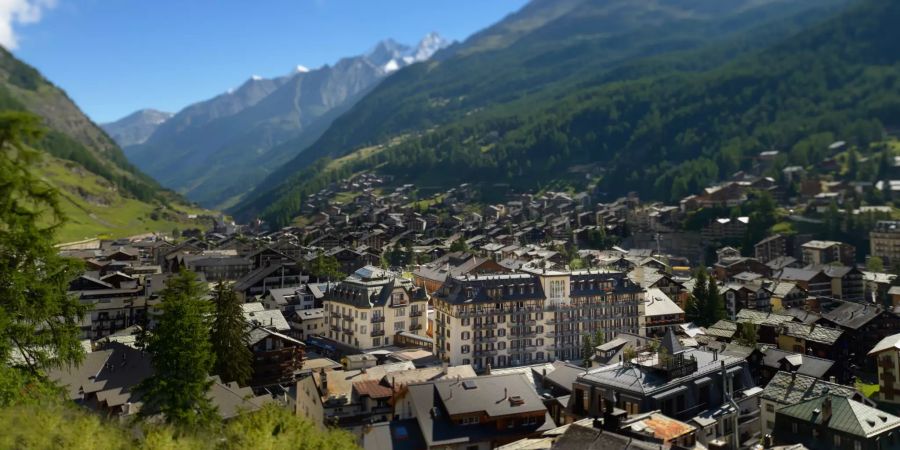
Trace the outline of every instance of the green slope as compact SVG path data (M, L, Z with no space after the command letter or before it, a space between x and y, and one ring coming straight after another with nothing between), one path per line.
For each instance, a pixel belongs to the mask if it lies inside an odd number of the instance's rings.
M170 231L178 223L187 222L185 212L191 210L179 196L160 187L157 183L130 164L118 146L97 126L86 117L63 91L44 78L37 70L16 58L5 49L0 48L0 110L28 111L42 118L47 129L46 135L40 142L30 142L31 146L45 153L44 162L34 169L39 175L58 188L63 195L65 211L71 220L63 227L58 238L64 241L94 237L100 235L117 237L153 231Z
M341 174L319 173L317 159L338 157L359 148L403 134L418 136L393 151L381 152L373 164L391 163L384 168L408 179L413 175L440 184L487 180L517 183L526 174L531 185L565 173L567 167L579 160L561 145L569 130L559 129L547 136L517 135L557 105L577 108L581 96L594 89L659 73L700 73L719 66L738 56L770 44L831 14L846 2L715 1L631 2L616 0L581 0L560 4L540 0L448 53L442 60L410 67L389 78L333 125L318 141L269 178L232 210L242 218L260 214L280 225L296 213L297 197L309 194L312 189ZM512 146L525 145L541 155L552 156L561 166L549 168L541 158L511 158ZM593 141L603 129L592 129L593 136L578 138L579 144L595 146L589 152L605 151ZM443 165L452 160L455 171L430 170L436 164ZM467 174L450 178L447 173ZM549 14L547 21L534 19Z

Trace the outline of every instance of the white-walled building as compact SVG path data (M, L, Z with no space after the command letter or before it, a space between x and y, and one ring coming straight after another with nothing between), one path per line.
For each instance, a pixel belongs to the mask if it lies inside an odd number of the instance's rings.
M358 270L341 282L325 296L324 312L327 329L326 335L331 339L346 345L362 350L392 345L397 334L404 332L425 336L425 329L428 297L424 289L415 287L411 280L401 278L398 274L371 266L367 266Z
M581 360L582 339L585 334L593 335L597 330L604 330L607 340L622 332L644 335L645 291L622 273L603 271L558 271L534 270L529 273L451 277L433 296L435 311L434 354L453 365L470 364L478 370L494 367L504 367L558 360Z

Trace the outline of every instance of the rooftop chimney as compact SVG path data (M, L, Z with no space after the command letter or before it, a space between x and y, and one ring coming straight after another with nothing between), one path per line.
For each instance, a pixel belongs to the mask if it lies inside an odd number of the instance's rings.
M831 418L832 412L832 405L831 396L829 395L825 397L825 398L822 404L822 423L827 424Z

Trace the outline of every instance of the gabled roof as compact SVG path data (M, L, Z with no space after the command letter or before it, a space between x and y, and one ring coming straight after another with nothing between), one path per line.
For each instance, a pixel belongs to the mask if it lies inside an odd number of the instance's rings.
M260 308L263 305L256 303L250 303L242 305L244 312L244 317L248 324L272 328L278 331L285 331L290 329L289 325L281 311L276 309L272 310L267 310Z
M645 312L645 316L659 316L684 314L683 310L663 292L658 288L650 288L646 290L645 299L646 299Z
M832 345L841 337L843 331L838 329L821 326L816 324L808 325L791 322L787 322L782 325L784 326L783 333L790 336L820 343Z
M775 348L768 348L764 350L762 364L772 368L780 369L782 360L785 360L795 367L798 374L805 375L817 378L823 378L828 371L833 367L834 361L803 354L795 353Z
M900 418L880 410L838 395L828 394L779 409L776 414L792 417L806 422L825 425L830 429L839 431L860 437L869 438L900 427ZM826 415L830 402L831 416Z
M861 393L852 387L826 381L810 376L794 373L779 371L766 386L761 394L762 398L781 404L793 404L828 393L850 398L864 398Z
M767 312L753 310L745 308L737 312L736 321L740 323L746 322L750 322L761 325L772 326L777 326L787 322L791 322L794 318L793 316Z
M888 350L893 350L895 351L900 350L900 334L893 334L895 335L888 336L879 341L868 353L868 355L872 355Z
M822 313L822 318L830 322L839 326L856 330L878 317L882 310L875 305L863 304L848 302L842 302L838 307L830 311Z

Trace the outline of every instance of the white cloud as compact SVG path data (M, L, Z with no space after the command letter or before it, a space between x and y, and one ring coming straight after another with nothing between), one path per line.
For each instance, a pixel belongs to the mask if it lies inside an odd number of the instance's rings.
M29 24L36 23L41 20L42 14L45 10L56 6L56 0L0 0L0 44L9 49L15 49L18 45L18 38L15 31L16 25Z

